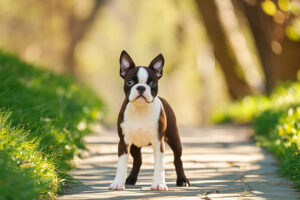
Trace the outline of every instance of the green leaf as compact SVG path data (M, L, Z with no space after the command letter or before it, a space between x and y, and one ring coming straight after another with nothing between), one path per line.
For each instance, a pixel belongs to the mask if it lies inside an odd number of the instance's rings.
M269 0L265 0L265 1L261 3L261 6L265 13L271 16L274 16L277 10L276 6L273 2Z
M287 11L291 9L291 5L289 0L279 0L278 3L279 8L284 11Z

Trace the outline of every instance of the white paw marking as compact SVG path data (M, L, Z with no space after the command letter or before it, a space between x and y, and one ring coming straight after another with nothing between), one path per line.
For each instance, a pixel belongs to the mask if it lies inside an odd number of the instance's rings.
M151 190L166 191L168 191L168 188L166 184L164 183L153 183L151 187Z
M124 182L123 184L122 182L118 180L114 180L113 182L109 187L110 190L124 190L125 188Z
M116 176L113 182L109 187L109 189L114 190L124 190L125 188L125 182L127 174L127 166L128 154L122 154L118 159L118 164Z
M157 142L157 143L153 145L154 155L154 160L155 164L154 171L154 176L153 183L151 187L152 190L167 191L168 189L168 188L165 182L165 175L163 158L164 154L160 150L160 142Z

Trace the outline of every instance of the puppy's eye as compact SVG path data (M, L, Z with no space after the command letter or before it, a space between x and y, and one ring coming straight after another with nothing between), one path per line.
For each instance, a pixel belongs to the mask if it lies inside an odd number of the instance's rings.
M133 80L130 80L126 81L126 83L128 86L132 86L134 83L134 81Z
M149 84L150 87L153 88L157 85L156 84L154 81L151 81Z

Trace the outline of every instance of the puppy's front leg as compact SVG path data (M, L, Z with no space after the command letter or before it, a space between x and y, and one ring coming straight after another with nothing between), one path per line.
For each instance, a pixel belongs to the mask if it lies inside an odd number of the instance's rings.
M163 144L164 146L163 141L159 141L159 142L153 144L154 160L154 176L153 183L151 187L152 190L168 190L168 188L165 182L165 174L163 158L164 155L163 150L164 152Z
M110 186L109 189L114 190L124 190L125 188L125 184L127 173L128 154L129 147L130 146L125 144L124 140L120 140L118 147L118 163L117 170L115 178L113 182Z

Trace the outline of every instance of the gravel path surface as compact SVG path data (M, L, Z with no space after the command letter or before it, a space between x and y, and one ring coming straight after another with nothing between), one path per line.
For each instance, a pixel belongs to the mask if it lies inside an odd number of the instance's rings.
M77 199L192 199L269 199L288 200L297 199L300 195L292 187L292 183L284 178L280 177L277 172L276 159L264 150L256 146L254 142L251 138L251 129L246 127L234 126L212 126L214 127L184 128L180 129L181 138L183 146L183 161L186 174L193 186L186 188L175 187L176 177L173 162L173 157L172 152L167 145L165 156L166 181L170 191L165 192L151 191L150 186L152 181L153 171L153 162L152 147L146 147L142 148L143 163L136 186L126 186L125 191L111 191L107 188L114 178L117 165L117 147L118 139L116 129L104 130L100 133L89 136L85 138L88 144L89 154L86 158L81 160L76 159L77 168L70 173L84 184L73 188L64 195L57 198L62 200ZM128 172L129 174L132 164L132 159L130 156Z

